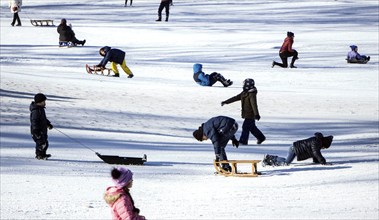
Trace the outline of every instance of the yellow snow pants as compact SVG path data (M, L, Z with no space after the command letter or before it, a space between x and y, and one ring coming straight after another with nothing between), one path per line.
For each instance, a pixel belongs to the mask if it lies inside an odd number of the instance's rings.
M126 74L128 75L132 75L132 73L130 69L126 66L126 64L125 60L124 60L121 65L121 67ZM117 63L113 62L111 62L111 68L113 72L117 75L119 74L118 68L117 67Z

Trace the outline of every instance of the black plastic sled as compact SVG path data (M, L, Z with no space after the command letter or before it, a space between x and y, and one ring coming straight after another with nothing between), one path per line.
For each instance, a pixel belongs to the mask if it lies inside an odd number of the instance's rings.
M96 155L106 163L110 164L114 164L133 165L142 165L147 161L147 157L145 153L142 158L134 157L122 157L111 155L101 155L101 154L96 152Z

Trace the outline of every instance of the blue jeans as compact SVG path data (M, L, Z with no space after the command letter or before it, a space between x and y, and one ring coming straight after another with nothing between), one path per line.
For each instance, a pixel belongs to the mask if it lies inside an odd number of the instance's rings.
M265 139L265 137L262 132L258 129L255 123L255 119L245 119L242 126L242 130L239 142L242 144L247 145L248 143L249 136L249 132L251 132L253 136L257 138L257 140L261 140Z
M294 150L294 148L295 147L291 146L288 151L286 162L287 166L288 165L291 163L292 163L296 156L296 154Z

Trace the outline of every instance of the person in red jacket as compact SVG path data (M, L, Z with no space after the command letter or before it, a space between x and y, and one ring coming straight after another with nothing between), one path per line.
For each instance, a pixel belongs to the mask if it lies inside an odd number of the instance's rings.
M294 66L295 61L298 59L298 53L296 50L292 49L292 46L294 42L294 33L292 32L287 32L287 36L284 41L280 49L279 54L280 57L282 61L282 63L279 63L274 61L272 62L272 66L273 68L276 64L277 65L283 68L287 68L288 67L288 63L287 59L288 57L292 57L292 62L291 60L290 68L296 68L298 67Z
M139 215L140 210L134 206L134 202L132 197L130 194L130 188L132 188L133 182L133 173L127 168L120 167L118 168L113 168L111 172L112 179L116 186L111 186L107 188L104 195L104 199L111 208L112 218L114 220L145 220L144 216Z

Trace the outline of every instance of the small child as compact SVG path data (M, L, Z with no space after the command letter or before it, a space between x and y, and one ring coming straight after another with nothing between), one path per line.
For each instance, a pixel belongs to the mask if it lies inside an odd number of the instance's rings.
M45 111L46 101L46 97L43 93L39 93L34 96L34 101L30 105L30 112L31 131L32 137L36 144L35 151L36 156L35 158L39 160L46 159L52 156L46 153L49 146L47 131L47 129L52 129L53 127L49 120L47 119Z
M106 47L102 47L99 51L99 54L104 57L101 61L97 66L97 67L101 68L105 68L106 65L110 60L111 64L111 68L114 73L115 73L114 77L119 77L119 72L117 66L117 64L121 65L121 67L128 76L128 78L132 78L134 76L131 70L126 65L125 56L125 52L119 49L112 48L108 46L104 46Z
M350 46L351 50L347 55L347 59L348 63L360 63L364 64L368 62L370 60L370 56L362 55L361 56L358 52L358 47L356 45L352 45Z
M227 87L232 85L233 83L230 79L226 80L220 73L214 72L209 75L210 74L205 74L202 70L202 64L196 63L193 67L193 71L194 73L193 78L195 82L202 86L212 86L218 81L222 83L224 87Z
M133 173L127 168L120 167L118 168L113 168L111 172L112 179L116 186L111 186L107 188L104 195L104 199L109 206L111 207L112 217L115 220L124 220L128 219L137 220L145 220L144 216L139 215L140 210L134 206L134 201L130 194L130 188L132 188L133 182Z
M257 90L255 86L255 81L249 78L244 80L243 91L239 94L222 102L221 101L221 106L232 103L236 101L241 101L242 113L242 118L245 119L242 126L242 132L240 138L239 143L243 145L248 145L249 133L250 131L257 139L257 144L260 144L265 141L266 137L263 134L257 127L254 120L260 120L260 117L257 104Z

